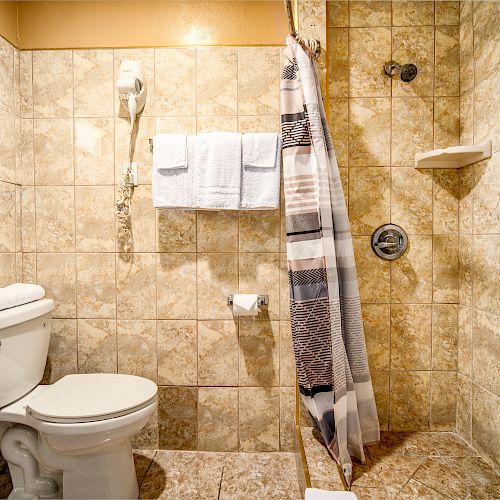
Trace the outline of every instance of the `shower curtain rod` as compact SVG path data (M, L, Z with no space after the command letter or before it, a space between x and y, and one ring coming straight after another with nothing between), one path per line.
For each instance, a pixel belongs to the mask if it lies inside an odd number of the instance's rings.
M319 57L321 50L320 42L316 39L304 39L300 37L296 28L293 16L292 0L284 0L286 13L287 15L289 30L289 34L308 52L315 58Z

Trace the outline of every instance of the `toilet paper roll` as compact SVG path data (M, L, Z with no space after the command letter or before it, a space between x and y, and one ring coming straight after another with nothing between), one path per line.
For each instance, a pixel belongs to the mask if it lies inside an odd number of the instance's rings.
M258 303L258 294L233 294L233 301L232 310L234 316L254 316L258 315L259 310Z

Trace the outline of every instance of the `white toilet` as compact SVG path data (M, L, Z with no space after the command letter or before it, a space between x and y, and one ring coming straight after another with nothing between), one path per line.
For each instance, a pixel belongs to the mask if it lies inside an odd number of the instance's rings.
M42 378L47 358L49 344L51 316L53 300L43 299L0 311L0 450L9 466L14 487L9 499L65 498L72 499L130 499L139 497L130 439L148 422L157 405L157 385L151 381L137 376L109 374L69 375L51 385L38 385Z

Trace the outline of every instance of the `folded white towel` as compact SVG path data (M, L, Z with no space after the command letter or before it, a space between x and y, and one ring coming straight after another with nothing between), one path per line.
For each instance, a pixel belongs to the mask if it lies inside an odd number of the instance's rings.
M330 491L314 488L307 488L305 491L305 500L357 500L357 496L353 492L347 491Z
M168 169L187 168L187 134L157 134L153 140L153 165L155 169Z
M240 208L242 158L241 153L242 145L241 134L221 132L198 134L196 143L194 164L196 181L196 207L203 209L217 209L236 210Z
M247 146L247 154L245 155L242 178L241 199L241 208L246 209L274 209L279 206L280 188L281 153L281 137L277 134L247 134L243 136L243 152ZM274 154L272 164L270 162L270 152ZM260 149L262 153L256 154ZM258 164L262 166L255 166Z
M14 284L1 288L0 289L0 310L11 308L41 299L45 296L45 290L41 286L34 284L14 283Z
M195 208L195 199L194 182L195 178L194 171L195 167L194 162L194 152L196 136L187 136L187 168L162 168L158 169L153 166L152 173L152 185L153 205L157 208Z

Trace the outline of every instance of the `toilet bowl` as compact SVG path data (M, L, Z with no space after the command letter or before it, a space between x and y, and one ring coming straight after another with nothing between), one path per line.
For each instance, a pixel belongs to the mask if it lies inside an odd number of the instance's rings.
M157 385L149 380L138 376L115 374L82 374L68 375L51 385L38 385L43 375L47 355L53 302L47 299L37 301L0 311L0 449L9 466L14 487L9 499L44 498L101 499L118 498L129 499L139 497L131 444L131 439L148 421L154 412L157 404Z

